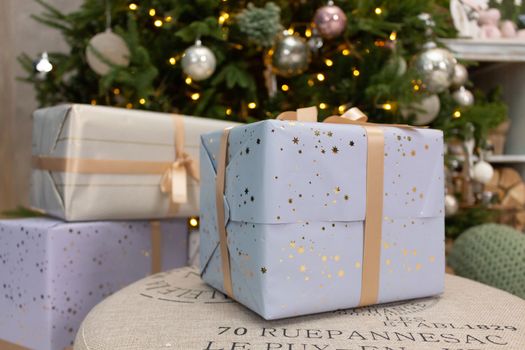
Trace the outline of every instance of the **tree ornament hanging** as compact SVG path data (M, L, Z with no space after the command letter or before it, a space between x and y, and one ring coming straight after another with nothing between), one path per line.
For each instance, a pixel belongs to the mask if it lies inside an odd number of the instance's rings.
M460 106L465 107L472 106L474 103L474 95L468 90L463 86L460 87L460 88L452 93L452 97L456 103Z
M323 47L324 43L322 38L319 34L318 30L314 27L313 29L312 27L312 36L308 39L307 43L309 47L311 52L315 55L319 54L319 50Z
M335 5L333 1L329 1L327 5L320 8L315 13L313 21L319 33L323 38L328 39L332 39L342 34L346 27L347 19L346 15L343 10L339 7Z
M492 178L494 174L494 169L491 164L485 161L481 160L475 164L472 170L473 171L472 176L473 179L483 184L485 184L489 183Z
M465 85L468 81L468 72L465 66L459 63L455 64L454 73L452 80L452 87L458 88Z
M274 46L269 53L269 58L273 69L276 74L285 77L291 77L299 74L305 71L309 64L311 55L308 45L304 39L295 35L289 35L285 30L282 35L277 39Z
M86 49L86 60L91 69L96 73L100 75L105 75L110 72L112 65L122 66L125 67L129 65L130 59L130 51L125 41L118 35L112 32L112 30L108 28L105 32L100 33L91 38Z
M424 46L424 50L414 58L413 65L423 82L426 90L431 93L441 93L450 87L454 74L456 61L451 52L443 48L438 48L434 42L429 42Z
M207 47L202 44L201 40L196 40L195 44L184 51L181 64L182 64L182 71L195 81L201 81L207 79L214 73L216 66L216 58L213 52Z
M85 53L87 62L90 68L96 73L100 75L105 75L110 72L112 65L125 67L129 65L130 59L130 51L128 46L122 37L112 32L111 27L111 11L109 1L106 1L106 31L97 34L89 40Z
M34 71L38 79L42 80L46 78L47 74L52 71L53 67L49 59L48 54L47 52L43 52L33 63Z
M459 204L456 197L454 195L448 194L445 197L444 205L445 207L445 216L449 217L454 215L458 213L459 208Z
M424 98L420 101L412 104L407 108L401 109L401 113L406 119L411 115L415 115L415 119L413 122L414 125L428 125L436 118L439 113L441 107L439 98L435 93L429 96Z

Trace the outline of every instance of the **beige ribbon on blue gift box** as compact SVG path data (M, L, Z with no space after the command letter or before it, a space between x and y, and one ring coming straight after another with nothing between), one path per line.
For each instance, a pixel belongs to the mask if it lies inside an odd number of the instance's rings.
M366 201L366 212L364 228L364 236L361 295L359 306L377 304L379 291L381 240L382 230L384 171L384 135L381 127L393 127L414 129L413 126L401 124L377 124L367 122L367 116L357 108L352 108L340 116L331 116L325 119L325 123L346 124L361 126L365 129L367 136L367 166ZM217 218L222 269L225 294L234 299L228 242L225 219L225 210L223 201L225 184L225 172L227 160L228 137L230 128L226 128L222 135L219 156L217 160L218 167L216 181L216 196ZM298 112L290 111L281 113L276 119L283 120L291 120L303 122L317 122L317 107L309 107L296 110Z

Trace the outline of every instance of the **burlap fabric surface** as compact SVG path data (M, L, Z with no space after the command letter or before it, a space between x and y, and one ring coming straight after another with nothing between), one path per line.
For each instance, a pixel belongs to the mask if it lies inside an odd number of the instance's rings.
M292 350L446 350L525 349L525 301L502 291L459 277L446 275L446 292L440 297L430 298L379 306L348 310L276 321L266 321L242 306L225 298L202 282L196 269L187 267L148 277L122 290L95 307L83 322L76 339L75 350L130 350L157 349L210 350L269 350L273 349Z

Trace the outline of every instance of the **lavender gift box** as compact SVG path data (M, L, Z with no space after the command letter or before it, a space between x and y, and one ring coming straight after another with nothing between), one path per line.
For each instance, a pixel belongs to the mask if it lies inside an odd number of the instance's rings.
M185 219L151 222L145 221L70 223L44 218L0 220L0 274L1 278L0 313L0 345L4 341L37 350L60 350L71 345L81 322L90 309L106 297L125 286L150 274L154 264L163 270L187 265L187 224Z
M367 183L382 174L367 173L367 154L370 140L366 127L355 125L270 120L233 128L229 131L224 180L224 205L227 241L233 298L267 319L274 319L361 306L362 288L370 276L364 270L376 263L378 280L374 304L440 294L444 288L443 141L442 133L438 130L375 126L383 133L384 153L383 191L379 193L383 208L378 217L381 227L377 244L378 259L364 260L364 231L367 214ZM216 183L222 132L216 132L201 136L201 192L200 261L204 281L227 294L217 220Z

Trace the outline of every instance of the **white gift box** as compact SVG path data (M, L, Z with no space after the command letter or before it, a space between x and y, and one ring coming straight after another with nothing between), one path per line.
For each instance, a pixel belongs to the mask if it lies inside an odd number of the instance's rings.
M31 196L31 206L46 213L69 221L88 220L165 218L197 215L199 210L198 157L199 138L201 134L222 129L237 123L194 117L108 107L73 104L67 104L38 110L34 114L33 139L32 151L33 161Z

